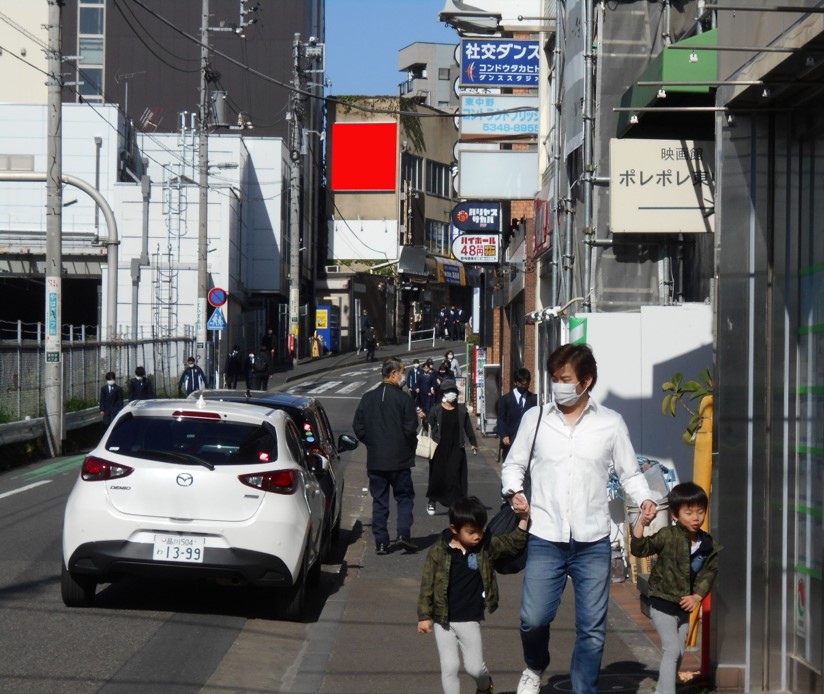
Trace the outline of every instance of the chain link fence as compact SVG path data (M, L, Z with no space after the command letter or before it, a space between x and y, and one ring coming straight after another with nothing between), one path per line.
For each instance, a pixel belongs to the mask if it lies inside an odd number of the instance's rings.
M195 336L193 330L186 329L186 334L177 337L121 339L99 342L97 326L70 326L63 326L62 344L63 398L67 412L97 405L105 374L113 370L126 395L136 366L143 366L154 386L157 397L175 397L179 394L177 385L187 357L195 353ZM44 416L45 336L42 323L29 323L0 321L0 422L11 422Z

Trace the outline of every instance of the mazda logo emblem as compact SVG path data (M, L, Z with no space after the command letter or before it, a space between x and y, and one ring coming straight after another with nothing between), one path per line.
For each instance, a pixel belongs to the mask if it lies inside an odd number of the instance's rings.
M193 476L188 473L182 473L177 476L176 481L178 485L184 487L190 487L193 483Z

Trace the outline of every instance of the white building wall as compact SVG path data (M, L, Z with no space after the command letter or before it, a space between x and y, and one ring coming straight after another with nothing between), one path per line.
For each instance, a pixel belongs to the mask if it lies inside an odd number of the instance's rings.
M598 381L592 395L593 399L621 413L627 424L636 452L657 460L669 467L675 467L680 480L690 480L693 476L693 448L682 442L682 435L690 416L683 410L674 419L661 413L661 405L664 394L660 386L678 372L683 373L685 380L697 380L699 372L713 366L712 307L706 304L687 304L682 306L661 307L657 306L642 307L640 313L622 314L578 314L587 319L587 343L592 347L598 366ZM690 405L697 408L697 402Z
M375 260L385 262L399 258L398 244L399 236L397 219L380 219L376 220L358 219L335 219L330 224L330 256L332 261L344 259Z
M46 75L47 71L47 57L43 49L48 43L48 3L30 0L0 0L0 46L5 47L0 56L0 72L3 76L3 87L0 91L0 103L45 103L47 99Z

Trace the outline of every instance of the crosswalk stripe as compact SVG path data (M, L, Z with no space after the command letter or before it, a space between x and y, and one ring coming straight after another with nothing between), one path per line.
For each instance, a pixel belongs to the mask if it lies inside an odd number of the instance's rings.
M313 389L306 392L307 395L315 395L320 394L338 387L344 382L342 381L329 381Z
M353 381L337 391L336 390L336 394L342 394L349 393L355 390L367 382L365 381Z

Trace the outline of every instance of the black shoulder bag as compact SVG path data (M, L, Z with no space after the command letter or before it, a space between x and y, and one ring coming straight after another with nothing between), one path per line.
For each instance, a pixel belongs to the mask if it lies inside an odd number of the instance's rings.
M515 531L520 521L513 510L509 500L504 500L499 510L488 522L485 533L491 536L496 535L503 535ZM527 558L527 546L517 554L499 558L494 563L495 570L501 574L509 574L518 573L524 569ZM542 416L543 405L541 405L528 461L527 469L524 479L523 492L530 500L531 492L530 469L539 427Z

